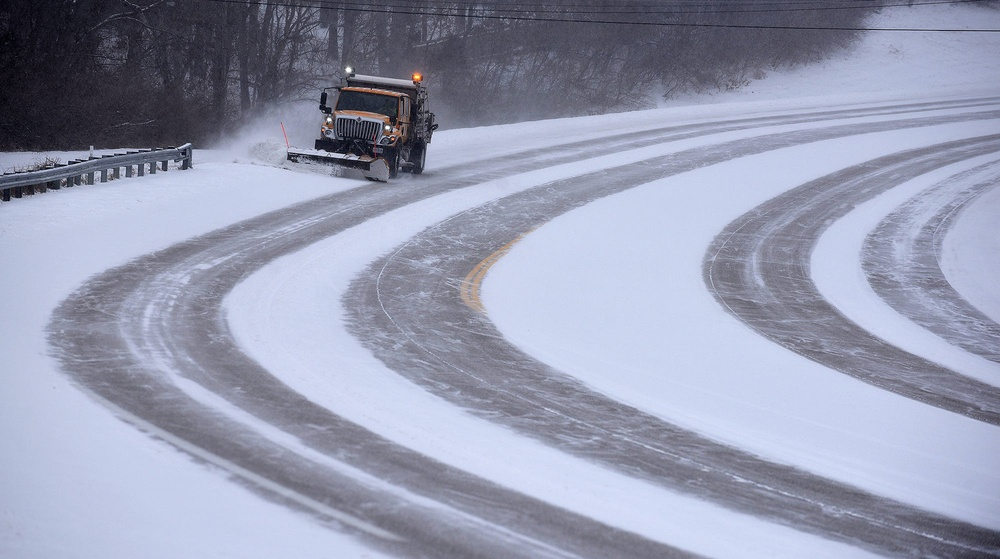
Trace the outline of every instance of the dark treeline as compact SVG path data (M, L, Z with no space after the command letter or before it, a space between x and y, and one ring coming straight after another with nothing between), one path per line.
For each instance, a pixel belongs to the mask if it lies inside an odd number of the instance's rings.
M0 149L77 149L85 145L114 147L209 142L247 122L267 108L317 96L318 87L337 84L338 69L350 62L363 73L400 77L422 70L432 90L432 105L446 127L500 123L528 119L602 113L648 107L660 96L740 87L774 69L812 61L848 44L856 32L827 29L859 27L876 7L874 2L691 0L634 1L590 0L489 0L485 1L397 0L379 2L200 0L0 0Z

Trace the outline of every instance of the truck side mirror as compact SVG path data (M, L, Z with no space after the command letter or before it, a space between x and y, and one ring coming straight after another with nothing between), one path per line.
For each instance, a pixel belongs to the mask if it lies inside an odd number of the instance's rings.
M321 112L328 114L332 112L330 108L326 106L327 101L328 97L326 91L322 91L320 98L320 105L319 107Z

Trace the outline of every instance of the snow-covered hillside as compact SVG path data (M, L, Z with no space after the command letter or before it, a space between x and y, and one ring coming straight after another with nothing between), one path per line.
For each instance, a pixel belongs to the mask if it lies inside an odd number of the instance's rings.
M857 382L768 342L724 311L706 291L702 268L705 249L729 222L775 195L836 170L903 149L1000 132L997 118L827 139L735 159L644 185L565 214L522 238L490 271L481 289L485 309L506 337L538 360L576 375L583 383L622 402L751 453L961 521L1000 532L1000 429ZM383 553L277 499L266 500L233 479L238 474L120 410L108 409L64 374L50 349L47 328L54 309L90 277L138 257L262 213L333 193L377 185L274 165L279 126L268 124L268 137L253 133L216 150L195 150L195 169L53 192L0 206L0 338L0 557L383 557ZM269 265L240 284L225 300L230 329L247 354L308 398L399 444L496 483L612 526L695 553L716 557L867 557L868 551L671 491L558 451L461 410L390 371L349 335L337 301L367 264L428 227L482 204L537 185L685 149L704 142L740 137L736 131L556 165L436 196L372 220ZM433 139L425 176L400 178L417 189L437 173L528 148L543 153L554 144L664 126L837 109L864 109L886 102L918 102L1000 95L1000 33L880 32L867 33L853 49L821 63L754 82L746 91L686 99L652 111L440 132ZM995 387L1000 385L1000 366L948 345L886 307L867 285L857 257L866 234L905 199L951 176L974 171L969 181L996 181L998 154L968 160L906 184L857 208L825 233L813 257L815 282L840 312L900 347ZM1000 262L1000 188L978 197L942 242L946 275L955 289L987 315L1000 322L1000 294L994 281ZM1000 28L1000 9L962 4L886 9L873 27ZM43 154L0 154L0 169L30 164ZM301 443L259 424L260 431L297 449ZM853 124L877 124L883 116L866 114ZM781 126L809 130L818 123ZM336 371L316 366L337 361Z

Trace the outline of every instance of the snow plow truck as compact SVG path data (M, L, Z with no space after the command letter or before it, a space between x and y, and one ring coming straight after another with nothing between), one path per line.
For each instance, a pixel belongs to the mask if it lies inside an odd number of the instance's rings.
M423 172L427 148L434 130L438 129L434 115L428 108L428 94L420 74L414 74L410 80L361 75L347 67L342 85L323 89L320 95L320 109L324 118L313 150L288 147L287 159L293 162L316 163L358 169L370 180L386 182L401 171L419 174ZM336 100L332 107L327 105L330 90L336 90Z

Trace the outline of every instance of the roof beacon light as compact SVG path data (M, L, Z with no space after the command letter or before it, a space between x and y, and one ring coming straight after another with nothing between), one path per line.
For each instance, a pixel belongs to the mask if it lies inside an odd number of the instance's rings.
M355 73L355 70L351 65L347 65L344 70L346 75L350 77L353 77Z
M415 84L419 84L422 80L422 74L418 73L414 73L412 76L412 80Z

